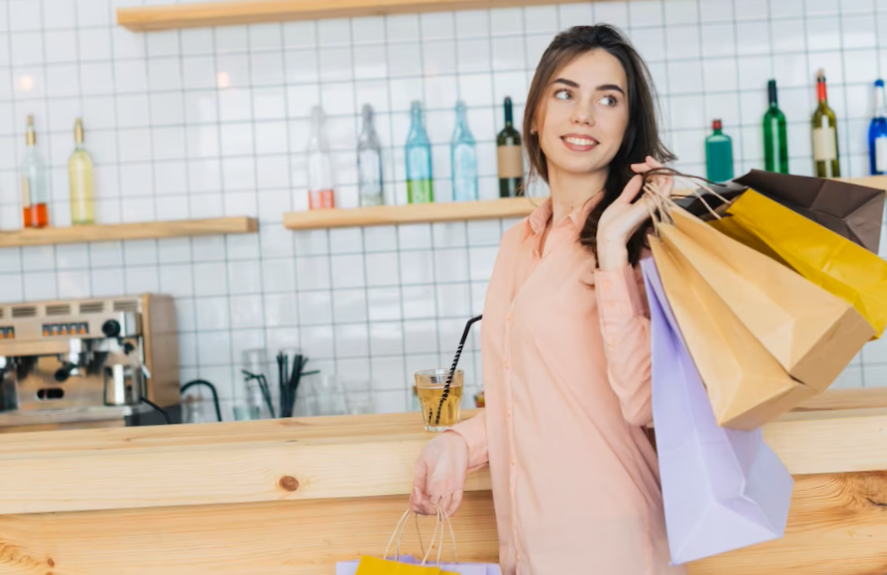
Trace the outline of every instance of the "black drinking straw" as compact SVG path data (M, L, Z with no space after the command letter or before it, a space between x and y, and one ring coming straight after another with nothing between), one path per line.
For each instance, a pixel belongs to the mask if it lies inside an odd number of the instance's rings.
M476 322L482 319L482 314L472 318L467 322L459 344L450 370L445 384L435 420L435 425L439 425L443 405L449 394L450 387L463 349L472 325Z

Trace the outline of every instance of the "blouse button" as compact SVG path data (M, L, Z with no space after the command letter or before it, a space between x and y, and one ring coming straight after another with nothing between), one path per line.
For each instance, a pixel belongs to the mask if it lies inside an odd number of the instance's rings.
M509 370L510 365L508 361L507 360L503 362L503 366L506 371Z

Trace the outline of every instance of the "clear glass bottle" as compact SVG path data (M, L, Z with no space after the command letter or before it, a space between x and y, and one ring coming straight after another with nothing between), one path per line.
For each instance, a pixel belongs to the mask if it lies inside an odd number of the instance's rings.
M310 209L335 208L333 176L325 129L325 116L321 107L315 106L312 110L312 118L311 129L307 149L308 155L309 205Z
M713 133L706 138L705 142L707 177L711 181L720 183L730 180L734 177L733 160L732 139L722 131L722 123L720 119L715 119L712 124Z
M20 168L20 177L22 198L23 224L24 228L40 228L48 225L48 195L46 165L36 146L36 135L34 127L34 118L30 114L27 118L26 141L27 145Z
M77 118L75 122L75 148L70 157L68 164L70 188L71 220L73 225L91 225L95 223L94 212L94 189L93 164L90 154L83 148L84 138L84 132L81 119Z
M372 106L365 104L362 110L363 123L358 142L358 167L360 206L378 206L384 204L383 189L382 166L381 146L373 123L374 113Z
M887 98L885 98L885 88L883 80L879 79L875 82L875 90L876 110L870 124L868 138L870 162L870 174L875 175L882 175L887 174Z
M519 131L513 126L513 111L511 97L506 97L504 101L504 113L505 125L503 129L497 136L497 159L500 189L500 197L504 198L517 196L523 194L523 160L521 138Z
M477 155L475 141L468 125L467 114L467 107L463 101L458 101L456 105L456 125L451 144L451 157L453 196L453 201L473 201L478 199Z
M836 116L834 112L828 105L827 100L826 79L823 70L819 70L817 77L817 92L818 106L812 118L812 129L815 176L823 178L835 178L840 177L840 169L838 145Z
M412 204L433 202L432 163L431 146L423 123L421 103L414 100L411 105L411 126L406 145L406 169L408 202Z

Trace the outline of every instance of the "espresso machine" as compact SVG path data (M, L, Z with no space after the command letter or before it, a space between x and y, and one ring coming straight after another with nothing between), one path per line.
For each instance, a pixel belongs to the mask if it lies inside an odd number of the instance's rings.
M173 299L167 295L145 294L140 296L0 305L0 432L150 425L181 421L175 309Z

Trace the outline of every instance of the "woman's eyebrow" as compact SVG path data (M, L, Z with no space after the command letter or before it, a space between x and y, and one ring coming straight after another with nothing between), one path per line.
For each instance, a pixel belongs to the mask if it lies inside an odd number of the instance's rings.
M615 84L604 84L596 87L595 91L602 91L611 90L616 91L624 95L624 90L619 86ZM573 88L578 88L581 86L574 81L563 78L557 78L551 84L563 84Z
M624 90L620 86L613 84L605 84L597 87L596 90L601 91L611 90L616 91L624 95Z
M581 87L580 86L579 84L573 81L567 79L561 78L557 78L559 79L555 79L552 83L554 84L559 83L564 84L570 87L577 88Z

